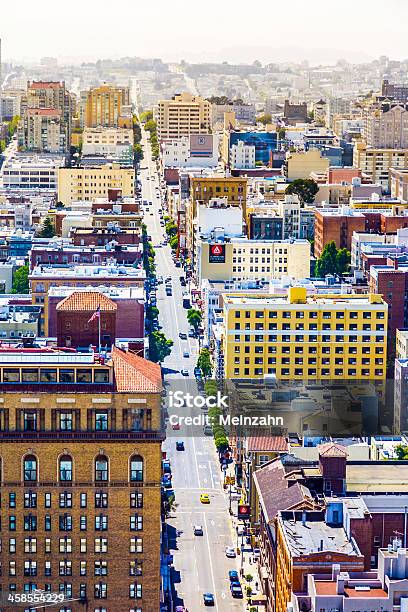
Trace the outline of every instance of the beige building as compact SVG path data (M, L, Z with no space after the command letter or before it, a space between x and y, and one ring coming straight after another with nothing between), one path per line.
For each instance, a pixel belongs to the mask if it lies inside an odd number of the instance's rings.
M18 141L20 149L49 153L63 153L67 150L66 135L62 125L62 111L58 109L44 108L28 108L24 116L20 122L18 130Z
M408 111L402 106L397 105L385 111L378 109L366 116L364 136L368 146L373 147L377 147L401 149L408 148Z
M95 127L97 128L85 128L82 134L82 151L83 155L116 155L120 149L124 147L133 147L134 142L133 129L115 128Z
M394 198L398 198L405 201L408 201L408 168L402 169L390 168L391 195Z
M157 125L158 139L161 140L171 139L192 134L208 134L210 131L210 110L211 106L210 102L199 96L195 96L189 93L184 92L173 96L171 100L161 100L158 105L157 120Z
M73 201L83 200L90 201L96 198L104 198L108 197L108 189L120 189L123 197L134 197L135 169L121 168L119 164L113 163L97 168L60 168L58 171L58 200L65 204L69 204Z
M390 179L390 168L408 168L408 148L403 149L393 148L382 148L368 147L364 142L356 142L354 147L353 166L361 169L362 173L369 175L373 183L380 183L385 189L389 189Z
M121 87L104 84L104 85L94 88L87 92L85 111L85 126L90 127L96 127L100 126L107 127L118 127L120 124L120 118L122 114L122 107L130 105L130 96L129 87Z
M65 87L65 82L43 81L27 82L27 102L22 109L23 115L30 109L52 109L61 111L61 128L64 133L64 143L65 151L69 151L71 136L72 118L74 105L74 98Z
M330 165L329 159L322 156L319 150L315 149L310 149L309 151L303 152L288 152L286 159L286 175L288 179L293 180L297 179L308 178L312 172L317 173L326 173Z
M270 241L256 240L250 240L246 238L231 238L226 242L208 239L198 241L196 246L197 254L197 277L199 284L203 279L220 280L270 280L285 277L296 279L302 279L310 276L310 242L305 240Z
M396 329L396 359L408 359L408 330L404 329Z

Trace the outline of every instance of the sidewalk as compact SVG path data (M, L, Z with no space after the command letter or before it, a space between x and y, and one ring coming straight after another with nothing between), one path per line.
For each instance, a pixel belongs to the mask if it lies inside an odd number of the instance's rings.
M262 594L261 585L261 580L259 574L258 564L255 559L251 543L246 544L246 536L238 536L237 531L238 525L244 526L244 522L237 518L238 506L238 499L232 499L231 506L232 510L231 519L232 530L235 535L234 545L237 551L239 550L241 554L237 554L241 584L244 595L244 601L246 601L246 610L261 612L265 609L260 606L253 606L249 603L251 595ZM235 477L235 468L234 463L229 463L225 472L225 476ZM230 489L229 485L224 489L227 500L229 500L230 494ZM236 487L232 485L231 489L232 493L236 495ZM221 470L223 475L225 470Z

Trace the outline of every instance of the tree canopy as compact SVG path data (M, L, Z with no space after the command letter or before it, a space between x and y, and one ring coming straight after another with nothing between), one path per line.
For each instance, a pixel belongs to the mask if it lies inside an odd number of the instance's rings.
M29 278L28 280L29 272L29 268L28 264L17 269L13 277L13 283L11 293L16 294L29 294Z
M197 333L197 330L200 326L202 319L202 315L200 311L194 308L190 308L187 312L187 318L188 322L194 329Z
M331 243L326 244L320 258L316 261L315 270L315 277L323 278L328 274L336 274L341 275L348 272L351 259L350 253L346 248L337 249L334 241L329 242Z
M149 356L150 360L157 363L161 363L168 355L170 355L173 344L173 342L171 339L167 339L163 332L159 331L152 331L149 337Z
M293 194L298 195L302 203L313 203L316 195L319 189L318 184L312 179L296 179L287 186L285 193L289 195Z
M46 217L43 223L42 228L40 232L40 237L49 238L54 237L56 234L55 228L53 223L50 217Z
M212 370L212 366L209 349L205 348L202 348L199 355L197 362L197 366L201 369L202 373L205 378L211 376Z

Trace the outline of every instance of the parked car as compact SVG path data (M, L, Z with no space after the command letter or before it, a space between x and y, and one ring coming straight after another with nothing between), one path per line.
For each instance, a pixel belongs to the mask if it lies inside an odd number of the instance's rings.
M225 550L226 557L231 558L236 558L236 552L235 548L231 546L227 546Z
M187 334L183 332L180 332L179 334L179 338L183 340L187 340Z
M229 574L229 579L230 583L239 583L239 576L237 571L235 570L230 570L228 576Z

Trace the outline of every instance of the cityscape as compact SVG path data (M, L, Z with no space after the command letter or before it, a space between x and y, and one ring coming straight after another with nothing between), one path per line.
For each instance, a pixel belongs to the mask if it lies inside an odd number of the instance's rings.
M379 13L368 18L358 42L351 12L349 49L342 14L304 17L304 7L273 23L280 30L269 47L260 10L250 27L241 5L208 10L199 25L198 6L187 13L162 5L140 8L139 22L126 0L111 24L105 12L90 22L91 0L80 17L77 0L70 9L43 1L27 10L20 24L9 22L10 6L0 13L0 133L0 612L198 612L211 608L218 612L408 612L408 57L403 59L396 22L394 48ZM172 42L166 30L179 18L177 34ZM250 30L246 44L239 42L245 25ZM372 40L361 40L375 23ZM326 35L333 24L332 48Z

